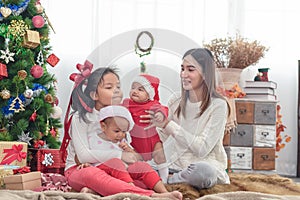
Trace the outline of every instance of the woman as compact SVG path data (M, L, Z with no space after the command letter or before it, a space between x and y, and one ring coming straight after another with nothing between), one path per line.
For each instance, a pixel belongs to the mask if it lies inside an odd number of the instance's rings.
M155 119L153 112L149 111L149 116L153 124L161 129L160 134L161 138L164 142L169 137L168 143L165 144L168 151L173 153L168 159L171 164L170 171L176 171L173 175L169 177L168 183L177 183L184 182L192 185L200 189L211 187L216 184L228 184L230 181L226 172L227 164L227 157L222 143L228 111L228 106L225 99L216 92L215 79L215 66L211 51L202 48L188 50L184 55L180 74L182 89L181 96L178 95L171 98L168 105L169 109L169 117L160 122ZM147 119L143 122L150 122Z
M65 135L61 149L62 153L67 145L67 155L65 171L65 175L70 186L77 191L88 188L104 196L106 196L122 192L136 193L137 194L153 197L160 197L173 199L175 200L182 199L182 194L177 191L161 193L153 192L156 191L160 191L164 186L161 181L158 181L151 190L146 190L113 177L108 174L104 171L96 167L90 166L82 167L78 167L76 162L77 158L80 163L104 163L114 158L118 158L127 163L135 163L138 159L135 153L127 152L122 152L106 153L102 151L93 150L89 149L89 145L88 141L89 133L101 132L97 114L99 110L106 106L120 103L123 96L121 91L119 78L114 69L108 68L99 68L92 73L89 77L78 84L73 91L71 101L74 112L69 121L71 123L64 123L67 128L64 134L68 134L68 126L70 126L70 137L66 136ZM143 179L148 177L139 177Z

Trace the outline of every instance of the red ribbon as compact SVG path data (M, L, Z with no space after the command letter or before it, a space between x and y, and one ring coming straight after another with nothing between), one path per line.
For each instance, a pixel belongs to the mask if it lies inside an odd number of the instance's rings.
M14 161L16 160L20 162L23 160L21 159L26 159L27 154L26 152L22 152L23 146L22 144L14 145L16 144L14 144L11 149L5 149L4 148L3 153L7 153L0 164L10 164Z
M16 174L23 174L31 172L30 171L30 167L26 166L23 167L15 169L13 169L13 173Z
M75 87L76 87L86 78L90 76L93 66L93 64L87 60L86 60L84 64L85 65L79 64L77 64L76 67L79 71L81 73L72 73L69 78L71 80L75 82Z

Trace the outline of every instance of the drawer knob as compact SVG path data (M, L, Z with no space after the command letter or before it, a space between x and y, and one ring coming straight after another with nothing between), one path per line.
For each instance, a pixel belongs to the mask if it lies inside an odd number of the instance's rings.
M240 158L242 158L246 155L243 153L237 153L237 156Z
M268 159L268 155L261 155L261 157L263 160L267 160Z
M262 110L261 112L265 115L267 115L269 112L269 110Z
M261 135L265 137L267 137L269 134L269 132L261 132Z
M247 112L246 108L240 108L239 111L240 114L243 114Z
M238 131L238 135L243 136L247 133L244 131Z

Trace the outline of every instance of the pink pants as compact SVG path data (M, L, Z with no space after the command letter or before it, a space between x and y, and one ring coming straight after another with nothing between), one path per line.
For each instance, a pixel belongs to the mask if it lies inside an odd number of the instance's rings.
M114 158L104 163L98 167L88 167L78 170L77 171L77 166L74 166L65 171L65 175L68 180L70 186L77 191L80 191L83 187L87 187L104 196L112 195L117 193L126 192L138 194L147 196L151 196L155 191L143 189L133 185L127 183L134 181L140 181L144 183L146 187L152 189L159 180L160 182L160 178L158 175L151 167L151 166L144 162L137 162L129 166L126 174L126 168L123 168L120 163L121 159ZM119 168L117 170L116 166Z

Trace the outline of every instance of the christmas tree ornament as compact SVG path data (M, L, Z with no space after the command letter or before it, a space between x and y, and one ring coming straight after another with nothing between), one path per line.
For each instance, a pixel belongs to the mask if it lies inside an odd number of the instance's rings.
M45 102L52 104L54 100L53 96L50 94L46 94L44 98Z
M42 14L44 10L44 9L41 4L36 4L35 6L38 14Z
M38 54L37 61L37 62L41 67L44 63L44 60L42 52L42 50L40 50Z
M27 72L24 70L19 70L18 72L18 76L20 80L24 80L27 76Z
M5 51L4 50L0 50L1 55L0 58L1 59L3 59L6 63L7 65L10 61L14 62L14 58L12 57L16 54L11 52L10 51L8 47L7 47Z
M50 129L50 134L53 135L51 136L55 138L56 136L56 131L54 127L52 125L51 131Z
M0 11L4 18L7 18L10 14L11 16L12 10L9 8L5 7L1 7L0 10Z
M35 65L31 68L30 72L31 74L34 78L38 78L42 77L42 76L44 72L43 68L39 65Z
M13 4L12 2L14 1L9 1L11 2L6 5L5 1L1 1L0 0L0 5L1 9L2 7L6 9L5 10L3 13L1 11L2 16L0 16L0 21L2 21L4 16L4 18L6 18L10 15L12 14L13 16L17 16L21 14L27 7L30 1L31 0L24 0L17 4ZM7 16L6 16L9 12L9 11L7 11L9 8L10 12L11 13ZM2 2L3 2L5 3L3 4ZM4 10L4 9L2 9L0 10Z
M52 53L53 54L50 54L46 61L49 65L50 64L53 68L60 60L56 55Z
M62 109L58 106L55 105L52 110L51 114L50 115L51 118L55 119L59 119L62 115Z
M42 28L44 26L45 22L44 18L42 16L38 15L37 15L32 18L32 22L35 28Z
M45 129L46 128L45 132L45 136L47 136L49 133L50 128L49 127L49 120L47 119L46 125Z
M51 28L54 33L55 33L54 29L47 15L46 16L46 12L43 12L43 15L47 22L50 28Z
M20 112L21 111L25 111L23 103L21 99L17 96L17 97L14 98L12 102L9 106L9 110L14 111L16 113Z
M1 91L1 97L6 100L7 98L8 100L11 96L10 91L6 89L5 89Z
M1 63L0 64L0 79L1 81L4 77L8 77L7 68L7 66L5 64Z
M40 45L40 37L39 32L31 30L26 30L26 32L23 39L23 45L24 47L33 49Z
M20 135L18 135L18 139L19 137L18 141L27 143L29 147L31 145L30 142L30 140L34 139L30 137L29 136L29 132L28 132L25 134L22 130L22 134Z
M8 27L9 33L18 39L22 37L26 34L26 32L29 28L27 24L22 20L12 20L9 26Z
M35 109L34 111L31 116L30 115L29 121L35 122L35 121L37 117L37 114Z
M33 90L32 90L27 87L25 88L27 88L24 93L25 98L30 99L33 97Z

